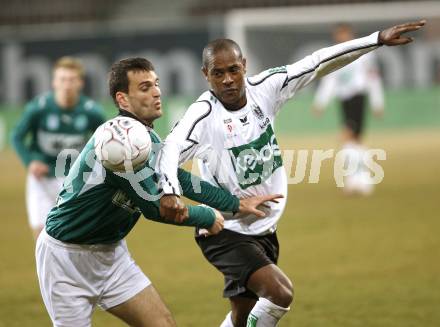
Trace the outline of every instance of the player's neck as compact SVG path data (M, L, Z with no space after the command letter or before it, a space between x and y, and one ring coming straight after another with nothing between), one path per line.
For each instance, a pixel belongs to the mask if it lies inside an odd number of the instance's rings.
M245 97L238 102L230 104L222 103L225 109L226 109L229 111L237 111L245 107L247 103L247 98Z
M65 110L69 110L73 109L78 101L78 98L68 98L60 96L56 94L55 95L55 102L61 109Z
M119 113L120 115L130 117L137 120L143 124L151 128L154 128L153 121L150 121L144 120L140 118L135 114L129 110L119 108Z

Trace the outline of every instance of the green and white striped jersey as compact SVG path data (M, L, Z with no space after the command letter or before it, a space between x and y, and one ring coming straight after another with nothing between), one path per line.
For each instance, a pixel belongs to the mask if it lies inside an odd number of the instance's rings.
M146 137L151 137L153 147L149 158L145 164L134 173L115 173L104 168L95 155L94 146L95 135L100 132L100 127L86 145L70 170L58 199L57 204L49 213L46 224L46 230L49 235L63 242L79 244L107 244L116 242L124 238L134 226L142 213L145 218L161 222L175 224L160 217L159 208L160 191L157 185L159 178L154 169L161 140L153 130L147 127L146 132ZM208 205L222 211L237 212L239 205L239 199L227 191L214 187L180 168L178 174L182 190L182 194L191 199ZM213 210L203 206L188 206L190 216L181 225L208 228L213 224L215 217Z
M27 166L31 161L36 160L42 161L49 165L49 171L48 176L55 177L55 168L57 156L62 150L67 149L75 150L78 154L97 127L105 121L101 109L97 103L85 96L81 95L78 102L74 108L68 110L60 108L56 103L54 98L54 94L51 92L40 96L28 103L24 112L19 122L12 132L12 143L16 151L23 163Z

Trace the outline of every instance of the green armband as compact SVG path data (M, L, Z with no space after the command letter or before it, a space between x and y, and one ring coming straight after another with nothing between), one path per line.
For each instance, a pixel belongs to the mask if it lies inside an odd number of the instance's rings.
M213 209L205 206L188 206L189 218L183 222L183 225L196 227L203 228L210 228L214 223L216 218Z

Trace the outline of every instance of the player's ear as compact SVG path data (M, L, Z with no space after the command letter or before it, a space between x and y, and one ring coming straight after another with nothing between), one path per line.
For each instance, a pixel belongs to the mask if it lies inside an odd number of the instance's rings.
M118 103L121 109L127 109L129 106L128 100L128 96L126 93L119 91L115 93L115 95L117 103Z
M201 69L204 76L207 81L208 81L208 71L206 67L204 66L202 66Z
M242 58L242 62L244 73L246 73L246 58Z

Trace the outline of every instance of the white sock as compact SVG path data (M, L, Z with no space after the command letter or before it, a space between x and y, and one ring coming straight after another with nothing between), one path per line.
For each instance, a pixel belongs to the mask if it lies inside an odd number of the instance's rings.
M282 317L286 313L291 309L289 308L284 308L277 305L264 298L259 298L259 299L251 311L248 317L247 323L246 327L272 327L276 326L278 322Z
M229 312L226 316L225 320L224 320L220 326L221 327L234 327L231 317L231 312Z

